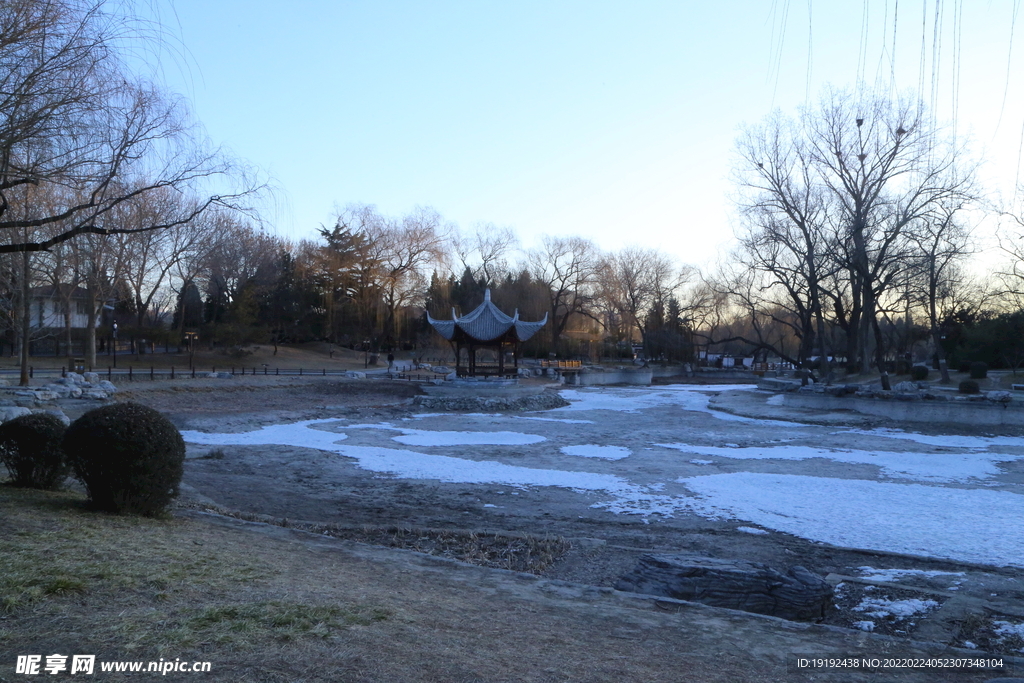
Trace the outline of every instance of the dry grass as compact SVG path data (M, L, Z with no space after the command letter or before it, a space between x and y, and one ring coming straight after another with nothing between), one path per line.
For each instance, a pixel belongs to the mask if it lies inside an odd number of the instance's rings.
M20 489L0 484L0 643L26 634L24 625L33 624L32 632L78 604L90 604L87 634L98 652L116 651L126 656L136 653L150 657L218 649L257 651L271 644L328 639L350 627L368 625L387 619L389 611L381 605L320 600L309 588L298 585L282 591L282 568L242 543L226 544L221 531L185 520L117 516L89 511L81 494Z
M0 486L0 598L0 608L7 613L47 597L106 590L149 592L161 595L188 590L192 583L220 589L249 582L274 571L251 558L242 562L228 561L206 552L196 552L203 542L195 537L182 543L182 524L174 520L115 516L86 511L84 497L77 493L51 492Z

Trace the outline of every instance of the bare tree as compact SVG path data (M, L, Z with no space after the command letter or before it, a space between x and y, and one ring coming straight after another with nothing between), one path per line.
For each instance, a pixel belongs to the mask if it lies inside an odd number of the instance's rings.
M681 269L658 250L628 247L609 256L602 265L600 278L602 296L619 314L628 325L639 332L642 341L647 347L646 329L643 323L644 317L654 306L665 304L671 295L682 283L688 274L688 269Z
M492 286L510 272L508 257L518 244L518 240L513 230L508 227L498 227L489 223L476 226L473 234L469 236L456 235L453 239L453 249L464 269L469 269L476 280L483 280L488 286Z
M42 251L86 233L106 235L164 228L185 224L212 206L231 205L256 190L239 169L216 150L206 149L196 128L190 124L182 102L164 97L153 85L133 77L121 57L122 33L131 31L131 22L100 1L91 4L70 0L11 0L0 3L0 232L18 236L0 242L0 252ZM243 178L242 189L206 193L188 214L175 213L165 222L127 228L113 219L113 211L122 204L166 188L196 188L216 179ZM47 194L64 200L42 213L15 210L26 195L17 190L26 186L68 188L69 192ZM57 226L59 230L40 231Z
M942 137L924 114L920 103L906 99L858 100L843 91L827 91L818 109L805 109L797 120L777 120L741 145L748 166L756 166L749 185L761 199L750 204L782 217L801 236L804 222L830 226L838 262L845 271L851 307L845 311L848 334L852 336L851 354L859 357L859 371L867 372L873 354L884 388L890 387L885 365L885 345L878 322L879 309L888 298L899 297L898 287L910 262L907 229L943 202L969 202L974 196L973 169L964 167L964 151ZM828 279L828 272L812 271L805 259L804 273L811 317L817 317L824 307L821 283ZM813 241L804 237L799 254L810 255ZM842 302L842 292L831 292L836 303ZM786 131L782 144L776 143L780 129ZM813 207L814 211L792 210Z
M945 304L957 300L956 292L967 284L967 278L963 265L967 257L973 252L970 241L970 231L958 216L964 206L957 204L941 204L913 224L908 232L908 238L914 246L914 270L908 283L916 300L926 311L932 343L938 360L942 383L949 383L950 379L945 350L942 343L941 323L952 311Z
M436 211L428 207L417 207L414 211L400 219L388 218L378 213L374 206L351 205L339 217L339 225L350 226L365 242L363 260L368 272L361 276L363 280L372 280L380 294L384 312L382 334L384 342L390 345L396 342L398 333L397 320L399 309L422 301L429 281L428 269L433 265L443 263L447 257L449 237L453 230Z
M194 215L197 202L195 198L167 188L145 195L123 205L121 224L127 227L139 228L139 231L116 235L118 242L123 245L126 259L121 277L131 290L136 318L135 325L139 328L143 327L147 316L154 312L154 303L159 302L169 286L169 282L184 261L193 261L202 254L206 254L220 241L231 238L224 234L216 235L211 231L211 221L203 218L214 218L214 212L208 212L206 217L198 215L194 219L167 230L144 230L147 226L175 222L175 216ZM216 218L225 218L222 211Z
M549 318L551 322L552 348L557 348L570 320L574 316L593 317L592 306L596 293L600 255L594 243L580 237L561 237L545 236L542 240L541 247L528 252L527 259L528 268L533 279L547 287L549 294Z
M748 130L737 145L744 166L736 171L742 192L739 204L744 223L740 238L739 262L768 276L756 292L746 287L749 296L741 297L752 312L764 312L782 307L791 311L797 323L796 332L801 341L797 355L798 363L805 364L818 345L823 372L827 374L829 350L826 345L822 284L829 273L835 270L835 254L831 252L827 197L821 188L813 156L800 128L777 113L769 118L762 126ZM768 292L781 298L765 297Z

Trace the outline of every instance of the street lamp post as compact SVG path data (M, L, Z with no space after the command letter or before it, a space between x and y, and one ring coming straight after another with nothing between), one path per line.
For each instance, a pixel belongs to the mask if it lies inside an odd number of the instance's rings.
M194 369L194 359L195 343L198 337L198 332L192 331L186 331L185 334L186 340L188 344L190 365L190 370Z
M118 326L115 319L112 324L112 337L113 367L117 367L116 361L117 343L117 334Z

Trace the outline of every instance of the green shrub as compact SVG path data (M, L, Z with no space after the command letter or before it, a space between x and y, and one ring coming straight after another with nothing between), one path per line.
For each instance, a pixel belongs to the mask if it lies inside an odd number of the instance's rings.
M913 381L923 381L927 379L929 374L929 367L922 365L915 365L911 370L911 377Z
M965 380L959 383L959 392L967 394L976 394L980 393L980 386L978 382L974 380Z
M64 423L55 415L43 413L19 416L0 425L0 458L8 470L14 486L54 490L59 488L70 471L62 447L62 441L65 431Z
M971 379L982 379L987 377L988 365L984 362L975 362L970 364L970 375Z
M162 511L177 494L183 471L185 448L184 442L176 427L165 417L153 409L133 403L120 403L106 406L88 412L73 423L65 433L64 448L75 474L83 483L94 506L110 512L155 515Z

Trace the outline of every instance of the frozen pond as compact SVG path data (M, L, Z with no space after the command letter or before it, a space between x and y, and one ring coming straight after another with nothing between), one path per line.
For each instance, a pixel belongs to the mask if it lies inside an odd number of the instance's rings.
M477 504L484 514L504 514L514 509L526 514L525 493L559 489L567 494L559 499L563 515L575 504L579 517L607 516L640 518L652 525L670 524L688 517L737 521L742 532L756 536L768 529L828 544L999 565L1024 566L1024 537L1018 532L1024 517L1024 438L925 434L910 430L842 428L804 424L795 419L742 416L716 408L715 397L726 392L742 392L749 403L773 406L771 396L748 387L677 385L646 388L581 388L561 392L572 405L557 410L524 414L425 414L373 423L333 418L274 425L237 433L182 432L187 442L199 446L246 446L281 451L302 478L340 476L354 468L428 487L430 482L495 486L492 497ZM545 498L536 496L531 504L543 508Z

